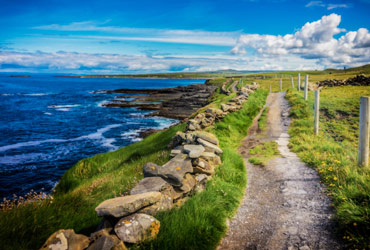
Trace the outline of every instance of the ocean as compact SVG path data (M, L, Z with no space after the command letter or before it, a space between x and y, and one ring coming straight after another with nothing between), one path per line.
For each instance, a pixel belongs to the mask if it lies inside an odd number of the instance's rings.
M50 192L67 169L71 167L79 160L100 153L117 150L117 149L141 140L140 132L150 129L161 129L166 128L178 122L177 120L158 117L147 117L148 111L141 111L134 108L108 108L101 105L117 97L125 94L107 94L94 91L105 90L112 90L122 88L140 89L151 88L166 88L194 84L205 83L204 79L134 79L100 78L81 78L59 77L48 75L33 75L29 77L12 77L1 73L0 78L0 198L5 197L10 198L13 194L24 195L32 189L37 192Z

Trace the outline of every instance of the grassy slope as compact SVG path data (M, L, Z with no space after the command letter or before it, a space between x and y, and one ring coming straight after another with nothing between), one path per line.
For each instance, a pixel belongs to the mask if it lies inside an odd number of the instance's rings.
M184 123L165 131L152 135L142 141L109 153L97 155L83 160L67 171L61 180L54 194L54 199L21 207L0 213L0 239L3 249L38 249L51 234L59 229L73 228L76 232L87 233L95 229L100 220L96 215L94 209L98 204L104 200L129 191L142 176L142 166L147 162L154 162L158 164L164 164L169 158L169 152L167 145L177 131L185 129Z
M73 228L76 232L88 234L95 229L100 220L96 215L94 209L101 201L127 193L142 177L142 166L148 162L162 164L169 160L169 152L167 145L176 132L185 128L185 124L181 124L164 131L150 136L142 141L109 153L97 155L80 161L65 173L55 191L53 200L42 201L7 211L0 212L0 241L4 249L38 249L51 234L61 228ZM170 211L170 216L162 215L158 216L162 223L161 233L157 241L152 244L165 244L163 238L171 244L181 235L186 239L191 239L196 227L204 234L198 234L189 245L202 243L209 235L210 240L205 243L204 248L215 246L225 230L225 224L226 216L230 216L237 206L242 193L242 189L245 185L245 173L241 159L233 150L238 143L238 139L244 136L250 120L264 103L266 92L260 91L251 97L244 110L229 116L215 127L215 131L220 137L221 144L225 151L223 158L225 171L219 169L215 178L205 193L209 195L200 194L191 199L181 210ZM233 97L216 93L211 107L217 107L222 103ZM179 220L193 230L183 232L178 235L173 233L178 226L175 222ZM221 205L217 208L201 206L210 199L209 204L217 203ZM217 85L225 79L220 79L212 82ZM192 207L203 207L198 211L192 211ZM226 140L232 135L235 139L231 141ZM225 125L232 122L230 128ZM229 196L223 194L230 191ZM197 216L190 215L195 212ZM185 212L187 216L180 214ZM223 128L227 128L224 132Z
M324 89L320 96L320 136L313 136L313 93L309 93L309 100L308 104L302 99L302 92L289 91L287 97L292 105L292 110L291 114L294 119L291 125L289 132L292 137L290 143L292 150L296 152L301 159L318 170L322 180L328 188L328 194L332 197L340 232L343 239L347 241L348 247L359 248L370 248L370 169L357 167L357 159L359 110L360 96L370 95L370 89L365 87L337 87Z

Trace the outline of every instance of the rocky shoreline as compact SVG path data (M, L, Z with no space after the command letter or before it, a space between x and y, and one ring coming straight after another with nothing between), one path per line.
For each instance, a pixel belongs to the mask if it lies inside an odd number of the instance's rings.
M103 92L107 94L131 94L127 96L117 96L114 100L102 105L106 107L135 108L141 110L150 110L155 111L149 114L149 116L158 116L180 120L184 120L190 116L200 108L209 104L211 98L214 92L217 88L217 86L202 84L197 84L193 85L183 86L173 88L155 89L121 89L105 91ZM102 94L102 91L98 92Z

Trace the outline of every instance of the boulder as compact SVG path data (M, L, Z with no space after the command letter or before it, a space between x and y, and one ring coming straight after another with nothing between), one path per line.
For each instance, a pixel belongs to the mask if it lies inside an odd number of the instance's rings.
M131 195L143 193L152 192L160 192L170 187L170 184L169 184L164 180L160 177L147 177L143 179L130 191L130 193Z
M183 150L177 149L173 149L172 151L171 149L170 156L172 156L173 157L183 152L181 151Z
M136 212L141 213L142 213L154 216L157 212L166 210L170 210L173 206L173 196L176 196L177 193L174 190L172 186L171 185L169 190L168 188L168 192L164 194L162 194L161 199L156 203L150 206L146 207L143 208Z
M210 152L203 152L201 156L201 158L202 158L209 162L210 164L219 165L222 163L220 157L218 156L214 153Z
M186 140L184 141L188 144L193 144L195 143L195 139L193 133L189 133L189 132L185 134Z
M90 242L88 237L85 236L80 234L76 234L73 229L66 229L68 230L61 229L56 232L50 236L41 248L40 250L53 250L57 249L64 250L82 250L86 249L89 245Z
M138 243L156 238L159 231L160 226L160 222L153 217L149 215L140 213L137 213L132 215L122 218L116 225L114 229L117 235L122 241L130 243Z
M159 172L160 166L156 165L156 164L149 162L150 163L146 163L143 168L143 173L144 177L148 177L157 176L159 175Z
M95 210L98 216L112 216L117 218L121 217L126 216L135 212L144 207L149 206L160 201L162 194L159 192L148 192L144 193L115 198L104 201L95 208Z
M193 165L194 173L197 173L209 175L213 175L215 172L214 166L208 163L206 160L200 158L196 160Z
M197 141L203 146L204 146L206 152L213 152L217 154L222 154L223 152L219 147L214 144L202 139L203 138L198 138Z
M192 191L196 184L196 179L191 174L187 173L185 176L183 183L184 184L180 187L178 188L180 189L182 193L187 194Z
M190 158L196 158L200 157L200 156L205 150L205 148L201 145L191 145L187 144L189 145L184 145L184 152L188 154Z
M217 145L219 144L219 142L216 136L210 133L203 131L196 131L194 134L196 138L200 138L204 140L214 144Z
M223 112L229 112L230 107L228 106L230 105L225 104L221 104L221 108Z
M194 119L190 119L188 122L187 127L187 129L193 131L198 130L200 129L199 122L199 121Z
M148 177L157 176L161 177L173 186L181 186L184 178L184 174L193 172L192 164L191 163L191 159L185 154L179 154L173 158L164 165L160 166L153 164L148 167L146 167L148 164L145 165L143 170L144 174L144 177Z
M207 175L203 174L200 174L195 177L197 185L196 183L196 185L194 189L195 193L198 193L204 191L206 187L207 179Z
M167 146L171 149L172 148L174 148L182 144L185 139L185 134L183 132L179 131L178 131L174 137L172 139L169 145Z
M116 235L112 235L107 232L106 230L102 230L91 234L90 239L92 243L87 249L88 250L127 250L126 246L124 244Z

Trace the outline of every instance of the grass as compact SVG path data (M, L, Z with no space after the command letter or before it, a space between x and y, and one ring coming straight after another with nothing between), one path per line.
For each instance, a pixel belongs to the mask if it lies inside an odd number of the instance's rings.
M233 216L239 204L244 192L246 183L246 172L242 157L235 152L241 141L247 134L248 128L251 124L254 117L264 105L267 93L266 91L257 90L244 105L243 109L239 111L226 116L223 121L217 123L209 131L215 134L220 141L220 145L224 152L222 156L222 160L223 164L216 169L216 173L212 180L208 182L206 190L190 198L182 207L166 212L161 213L156 216L161 222L161 227L160 232L156 240L148 243L143 244L139 247L143 249L215 249L218 243L227 230L226 219Z
M249 155L252 156L248 159L251 164L257 165L266 166L267 163L276 156L280 155L279 154L278 146L276 142L274 141L267 141L269 142L264 142L259 144L253 148L249 150Z
M0 212L0 240L3 249L38 249L52 233L62 228L67 229L73 228L76 232L88 234L94 230L100 221L94 210L97 205L104 200L126 193L142 178L142 166L148 162L154 162L158 164L164 164L169 158L169 152L167 145L176 132L185 128L185 124L181 124L159 133L151 135L142 141L109 153L97 155L79 162L65 173L53 196L54 200L46 200L9 210Z
M268 107L265 107L265 108L260 117L258 121L258 128L259 132L264 132L266 130L267 126L267 119Z
M65 173L53 194L53 199L46 199L9 210L0 211L0 240L3 249L38 249L52 233L60 229L73 229L78 233L88 235L94 231L100 221L94 210L99 203L107 199L127 193L143 177L142 168L145 163L152 162L161 165L169 160L169 151L167 146L177 131L184 130L186 124L180 124L169 129L152 135L139 142L109 153L101 154L80 161ZM172 245L188 249L201 247L208 249L216 246L226 229L225 219L231 216L236 209L242 196L245 185L245 172L242 159L233 150L244 136L253 117L264 103L266 95L265 91L261 90L253 94L242 110L226 117L224 121L215 125L215 131L218 135L224 150L223 159L223 166L218 168L216 176L205 192L189 199L182 208L163 213L157 216L161 222L161 230L157 241L150 243L151 247L159 244L170 249ZM217 106L233 97L216 94L210 107ZM218 85L225 80L215 79L209 83ZM228 141L229 136L235 136L233 141ZM213 204L219 204L216 209ZM183 236L183 241L179 240ZM205 201L208 205L204 206Z
M328 88L321 91L320 100L320 132L318 136L313 135L313 93L309 93L309 102L304 102L301 94L294 90L288 90L287 98L293 107L291 115L294 119L289 130L291 136L290 147L306 163L318 171L322 180L326 185L328 193L333 200L333 205L336 210L335 218L338 223L338 231L346 243L346 247L351 248L366 249L370 248L370 168L357 167L358 127L358 110L361 96L370 95L370 89L365 87L356 87L349 86Z

